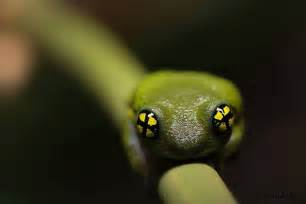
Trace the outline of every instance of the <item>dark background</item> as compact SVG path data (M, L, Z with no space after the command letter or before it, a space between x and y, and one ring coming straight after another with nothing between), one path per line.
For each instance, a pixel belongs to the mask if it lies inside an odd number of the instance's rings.
M245 101L245 113L247 120L247 131L240 155L227 163L223 176L226 183L241 203L306 203L306 167L305 163L306 149L306 68L306 8L304 2L266 1L208 1L207 6L201 1L171 1L167 4L160 2L133 0L122 2L115 0L111 2L101 1L71 1L80 11L109 26L118 34L142 62L146 64L150 71L163 68L197 70L207 70L233 80L240 88ZM3 112L0 119L3 132L1 139L0 155L2 163L0 170L1 176L2 203L62 203L159 203L147 195L140 179L131 172L120 145L120 131L113 126L110 119L94 98L72 77L53 68L62 66L44 54L42 49L40 69L35 75L31 85L20 99Z

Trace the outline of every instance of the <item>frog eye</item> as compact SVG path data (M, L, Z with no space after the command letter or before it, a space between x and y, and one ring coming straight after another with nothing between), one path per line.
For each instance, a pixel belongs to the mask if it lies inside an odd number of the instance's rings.
M213 114L212 123L213 123L213 127L218 133L223 134L231 132L234 121L234 114L232 109L229 105L225 104L224 104L217 106Z
M151 111L147 110L142 110L138 115L137 121L137 125L136 125L138 133L143 136L147 138L153 138L157 136L159 125L158 119L155 113Z

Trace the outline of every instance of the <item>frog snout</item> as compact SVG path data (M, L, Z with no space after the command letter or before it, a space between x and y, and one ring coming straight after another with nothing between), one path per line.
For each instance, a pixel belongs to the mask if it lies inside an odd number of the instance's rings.
M202 152L205 144L206 138L204 128L200 122L194 119L195 120L189 119L185 119L184 117L184 120L176 120L174 121L169 129L167 140L169 151L170 151L175 155L184 159L195 157L196 157L198 153Z

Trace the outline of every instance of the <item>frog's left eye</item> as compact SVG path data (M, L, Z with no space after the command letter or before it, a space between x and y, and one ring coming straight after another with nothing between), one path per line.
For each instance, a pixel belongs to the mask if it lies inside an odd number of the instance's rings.
M157 137L158 134L159 124L157 116L153 111L147 110L143 110L138 114L137 123L137 129L139 134L147 138L152 138Z
M213 114L212 120L213 126L213 127L218 133L222 134L231 132L234 121L234 114L232 109L229 105L225 104L224 104L217 106Z

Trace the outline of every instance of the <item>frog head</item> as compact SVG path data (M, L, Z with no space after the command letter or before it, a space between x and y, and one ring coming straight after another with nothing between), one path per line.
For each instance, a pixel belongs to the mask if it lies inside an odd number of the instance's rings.
M237 149L242 138L243 128L243 119L241 114L242 104L239 92L235 85L229 81L219 77L210 74L197 72L178 72L165 71L152 74L143 80L138 86L133 96L131 104L132 116L131 120L137 132L142 145L149 151L164 158L179 160L196 159L204 157L214 153L221 153L227 156Z

